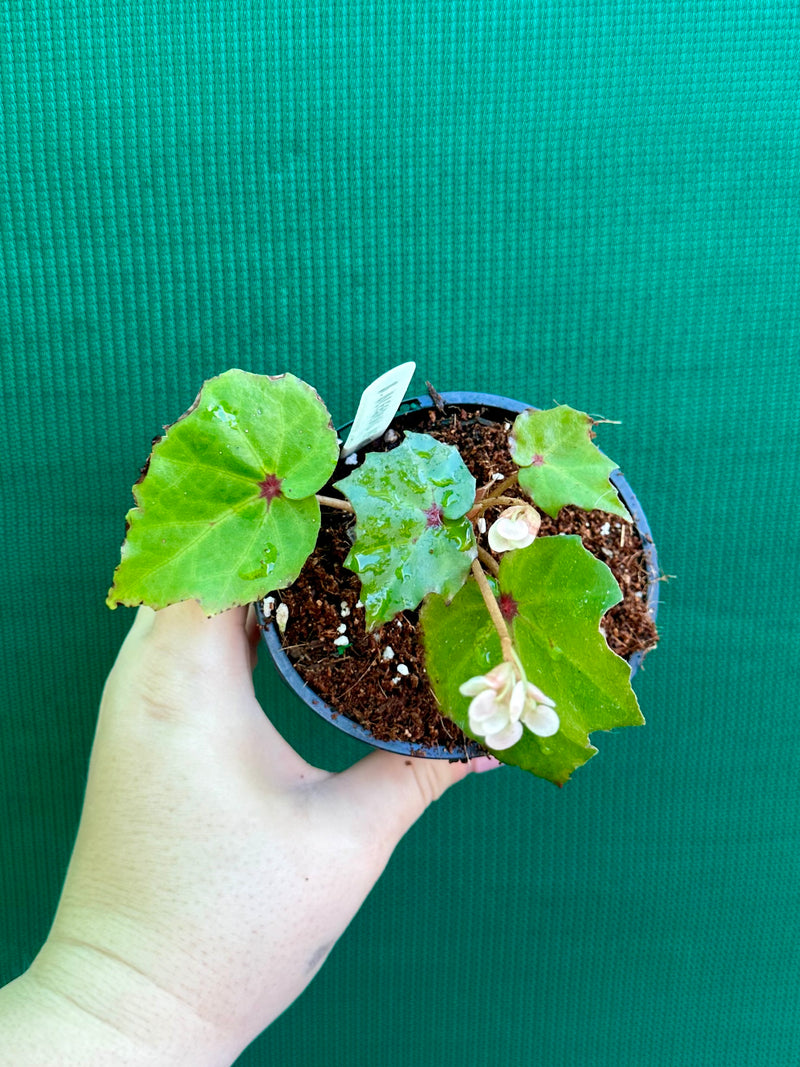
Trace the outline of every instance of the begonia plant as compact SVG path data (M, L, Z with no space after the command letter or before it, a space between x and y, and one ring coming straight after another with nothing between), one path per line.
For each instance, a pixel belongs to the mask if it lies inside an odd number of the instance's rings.
M589 733L643 722L630 681L630 665L609 649L599 624L605 612L622 598L608 566L587 551L577 536L539 536L540 512L556 517L564 505L603 510L629 523L630 516L608 477L617 466L594 445L594 420L566 405L543 411L528 409L515 418L508 443L516 469L508 479L479 487L455 447L411 431L391 451L360 453L350 474L330 485L341 445L324 402L310 386L289 373L271 377L233 369L206 382L191 408L158 439L136 486L121 556L107 600L108 606L145 604L157 608L195 598L209 615L257 601L294 583L315 544L325 506L353 512L354 535L346 566L359 575L367 629L379 627L404 611L418 611L429 681L444 714L498 758L560 785L595 752ZM476 529L485 529L486 511L504 508L487 532L491 553L480 547ZM508 494L520 488L530 503Z

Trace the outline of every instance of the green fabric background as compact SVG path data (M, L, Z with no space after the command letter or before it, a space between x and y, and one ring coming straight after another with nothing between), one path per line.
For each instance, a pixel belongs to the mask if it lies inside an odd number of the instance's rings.
M353 1067L543 1064L608 1067L795 1064L800 1061L800 897L797 716L799 619L797 394L800 360L800 16L795 0L526 0L329 0L153 0L149 3L0 0L0 346L3 425L0 644L0 981L25 968L47 932L75 831L100 687L133 614L103 606L136 476L152 436L188 406L203 379L230 366L300 375L322 391L337 421L347 420L366 381L403 359L418 361L417 387L486 389L540 404L563 402L621 421L601 434L645 506L669 580L662 588L662 645L636 681L648 726L597 738L601 753L562 790L506 768L454 788L405 838L386 874L308 991L239 1061ZM309 760L342 768L363 751L305 713L260 664L259 694L285 733Z

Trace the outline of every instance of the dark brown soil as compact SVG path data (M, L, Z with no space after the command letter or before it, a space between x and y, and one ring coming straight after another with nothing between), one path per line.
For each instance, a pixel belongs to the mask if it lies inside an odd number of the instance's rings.
M466 741L459 728L442 716L428 683L417 638L417 612L405 612L370 634L365 631L359 578L342 564L351 546L352 515L323 506L318 545L293 586L274 594L275 603L285 602L290 612L282 644L303 679L325 702L366 726L376 738L452 748ZM579 534L588 550L609 565L623 592L623 601L608 612L602 624L610 647L622 657L653 646L659 638L646 606L647 576L641 541L634 527L613 515L565 507L556 521L544 514L539 536L560 533ZM508 476L515 470L508 451L507 437L510 424L489 421L483 411L449 406L442 414L433 407L399 417L383 439L369 446L369 451L388 450L401 442L403 429L415 429L457 446L479 487ZM340 463L330 483L344 477L353 469ZM528 500L516 486L503 494ZM502 508L486 512L489 525ZM334 643L343 637L350 643L343 647ZM326 489L326 494L339 496L336 490Z

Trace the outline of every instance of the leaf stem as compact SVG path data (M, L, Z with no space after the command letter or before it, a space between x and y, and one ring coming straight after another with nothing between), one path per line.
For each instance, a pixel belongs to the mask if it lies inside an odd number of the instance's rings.
M343 499L329 497L320 494L316 494L316 499L321 506L325 506L351 513L354 513L354 508L349 502Z
M490 616L500 638L501 649L504 661L517 662L513 652L513 646L509 630L479 560L474 559L471 568Z
M473 521L489 508L496 505L500 505L511 506L520 504L520 499L502 496L495 496L493 497L486 497L474 504L467 514L467 518Z
M492 555L481 546L478 544L478 557L484 568L490 572L495 578L499 576L499 565Z
M514 471L511 475L499 483L489 492L485 495L484 500L494 498L503 494L509 489L518 484L518 471Z

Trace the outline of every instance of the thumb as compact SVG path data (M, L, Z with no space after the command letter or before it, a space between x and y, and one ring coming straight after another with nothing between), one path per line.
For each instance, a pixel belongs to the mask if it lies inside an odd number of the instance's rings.
M384 750L375 750L347 770L329 779L329 787L336 795L336 800L349 810L354 827L366 832L370 837L382 839L392 848L427 808L432 803L440 798L448 788L475 770L488 769L486 761L498 765L490 756L466 763L398 755Z
M101 714L127 717L144 712L159 720L214 724L218 722L225 711L253 717L255 700L253 691L251 644L247 629L245 608L236 608L208 619L196 601L186 601L156 611L141 606L105 685Z

